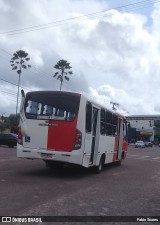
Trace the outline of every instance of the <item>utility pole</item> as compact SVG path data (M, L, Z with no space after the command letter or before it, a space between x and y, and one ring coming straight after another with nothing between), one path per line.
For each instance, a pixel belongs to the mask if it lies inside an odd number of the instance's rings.
M111 105L112 103L112 110L116 110L115 111L118 109L114 106L119 106L119 103L114 102L110 102Z

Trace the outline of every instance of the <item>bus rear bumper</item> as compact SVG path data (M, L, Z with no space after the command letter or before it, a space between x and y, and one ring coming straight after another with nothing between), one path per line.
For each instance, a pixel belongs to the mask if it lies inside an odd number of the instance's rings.
M22 146L18 145L17 148L17 157L19 158L34 159L38 159L54 161L59 161L63 162L76 164L81 165L82 165L83 153L82 149L76 150L71 151L73 152L61 152L55 151L41 150L35 149L23 148Z

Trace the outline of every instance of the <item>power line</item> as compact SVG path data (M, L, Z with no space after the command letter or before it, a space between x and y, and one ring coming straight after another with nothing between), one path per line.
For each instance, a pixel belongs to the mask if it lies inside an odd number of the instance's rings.
M6 53L7 54L11 55L12 57L12 54L1 48L0 49L0 50Z
M7 95L6 98L10 101L16 102L16 100L10 98L9 99Z
M48 78L50 78L50 81L52 79L52 75L48 75L40 72L38 70L35 66L31 66L33 67L26 69L32 73L37 74L35 75L45 76L46 80ZM7 54L12 56L14 55L4 49L0 48L0 50L1 50ZM2 57L4 59L7 61L8 61L6 58ZM33 68L35 71L32 71Z
M45 76L45 79L51 81L52 80L53 82L53 77L49 75L40 73L40 72L36 70L38 69L34 66L30 67L32 68L28 68L28 70L26 71L28 71L35 74L40 78L41 77L42 78L43 77L44 78ZM9 55L13 55L12 54L5 50L1 48L0 49L1 50L7 54ZM25 89L27 89L31 91L31 90L22 86L19 86ZM8 60L7 59L3 57L7 62ZM31 70L33 69L36 71ZM6 79L5 81L7 82ZM16 86L18 86L17 84Z
M1 50L7 54L12 56L14 55L4 49L0 48L0 50ZM30 67L32 68L35 69L37 72L37 68L34 66ZM45 74L45 76L52 77L52 76ZM2 57L3 58L7 61L8 61L6 58ZM28 69L31 70L30 68ZM31 72L33 72L32 70ZM34 71L34 73L35 73L35 72ZM44 75L44 74L43 73L43 75Z
M1 87L0 92L6 93L13 96L17 96L17 95L16 91L12 90L11 90L7 88L1 84L0 85L2 88Z
M42 73L41 74L35 66L32 66L32 67L27 70L30 71L30 72L35 74L39 76L37 77L41 76L42 77L46 77L44 78L50 81L52 80L53 82L53 76L51 75L49 75ZM0 49L1 50L7 54L12 56L13 55L6 50L1 48ZM76 92L79 91L70 86L69 89ZM19 86L21 87L25 89L31 90L30 89L22 87L23 86ZM67 85L69 84L63 83L63 85ZM33 68L35 71L32 71ZM5 60L7 60L6 58ZM0 80L2 80L1 78ZM17 84L16 86L18 86Z
M3 92L11 95L14 96L16 95L16 92L9 90L5 88L0 84L0 85L2 88L1 87L0 92Z
M109 9L101 11L88 14L82 15L83 16L74 17L66 19L54 21L52 22L39 25L22 28L9 31L3 32L0 33L0 37L5 35L6 36L10 35L14 35L23 33L35 31L43 29L50 28L57 26L67 24L65 23L71 22L75 20L83 20L89 18L93 19L102 16L107 16L106 12L107 14L112 16L113 12L108 13L109 11L114 10L118 10L124 12L122 11L132 10L149 7L153 4L153 2L157 3L160 1L158 0L145 0L134 3L125 5Z
M39 72L35 66L33 66L27 70L31 71L30 72L35 74L39 76L39 74L42 78L42 76L51 81L52 80L53 82L53 76L48 75L40 73ZM75 89L70 85L66 84L68 83L63 83L64 86L68 86L68 89L75 92L81 92L81 90ZM12 56L13 55L6 50L1 48L0 49L1 50L7 54ZM22 87L22 86L19 87L21 87L25 89L31 90L30 89ZM35 68L35 71L30 70L33 68ZM14 85L18 86L19 85L14 84ZM9 61L6 59L5 59L5 60ZM2 80L1 77L0 80ZM9 83L10 82L6 81L7 82ZM11 83L12 84L14 83Z
M13 96L14 95L7 92L0 90L0 93L4 94L2 95L5 96L3 95L7 96L12 97L13 100L16 101L15 98L16 100L16 96L17 95ZM21 98L22 97L19 97L19 101Z
M27 29L36 28L38 28L43 29L48 27L41 27L44 26L49 25L53 25L58 23L71 21L73 20L82 18L85 19L87 19L83 17L90 17L100 15L102 15L107 12L111 10L112 9L106 9L108 10L99 11L101 12L96 12L84 15L77 17L75 17L63 20L55 21L50 23L34 26L29 27L16 30L9 31L0 33L1 34L6 34L12 32L23 31ZM149 3L148 0L143 0L145 1L140 1L135 3L129 4L114 8L113 9L121 11L123 11L127 9L132 9L136 7L137 7L141 6L140 7L144 6L142 7L149 6L151 4L151 0ZM45 78L49 77L51 81L52 77L53 76L46 75L45 73L45 75L41 73L38 73L39 76L40 75L45 76ZM10 55L13 55L9 53L5 50L1 48L0 48L1 50ZM30 70L30 72L31 72L35 74L37 74L36 72ZM156 1L159 2L159 0ZM76 90L74 89L73 89L74 91ZM29 32L30 32L30 31L26 31ZM30 30L32 31L34 30Z
M18 85L12 82L6 80L0 77L0 81L1 80L5 82L13 85L18 86ZM31 91L32 90L28 88L23 86L19 86L22 88L27 89Z

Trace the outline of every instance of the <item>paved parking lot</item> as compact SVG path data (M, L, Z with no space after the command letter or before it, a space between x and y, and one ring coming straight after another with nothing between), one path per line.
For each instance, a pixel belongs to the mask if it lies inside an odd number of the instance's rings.
M160 216L160 148L156 147L140 149L135 149L134 146L129 146L127 159L123 163L121 167L110 165L106 166L101 174L94 174L91 169L87 169L71 167L66 168L60 171L51 170L45 167L45 164L39 160L28 160L16 158L16 148L12 149L0 147L0 215L26 216L32 215L36 216L67 215L76 216L74 215L95 216L135 216L139 215L148 216Z

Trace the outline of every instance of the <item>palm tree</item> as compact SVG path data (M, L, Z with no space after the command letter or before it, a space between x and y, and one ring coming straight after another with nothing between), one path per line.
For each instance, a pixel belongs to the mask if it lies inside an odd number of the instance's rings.
M63 60L58 61L56 65L53 67L58 70L59 70L59 71L55 73L53 77L55 78L56 76L58 81L59 78L60 82L60 90L61 92L63 81L64 79L68 81L69 81L69 77L67 76L68 74L71 75L72 73L73 72L69 69L73 68L69 65L71 64L69 63L65 60L61 59ZM67 71L68 70L70 71Z
M11 63L12 70L16 70L19 76L18 84L17 99L16 111L16 115L17 115L18 105L19 91L20 81L22 70L22 69L26 69L31 67L31 65L30 65L26 62L30 60L29 56L28 58L28 53L24 52L26 51L20 50L18 51L15 52L17 53L14 53L12 58L11 59L10 63Z

